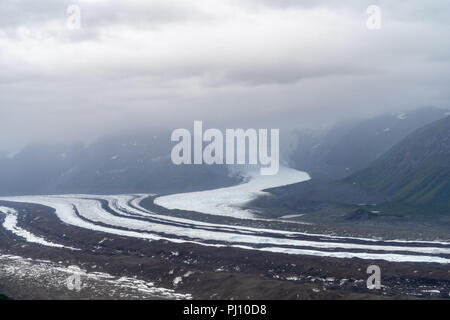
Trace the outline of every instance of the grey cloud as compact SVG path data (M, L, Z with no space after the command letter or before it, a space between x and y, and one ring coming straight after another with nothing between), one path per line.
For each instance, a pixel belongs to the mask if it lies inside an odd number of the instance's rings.
M374 1L288 1L225 0L211 6L212 1L49 1L20 1L4 0L0 5L0 149L10 150L32 141L59 141L88 140L107 134L147 127L176 128L201 118L214 126L291 127L317 124L355 115L366 115L427 105L449 107L450 46L445 40L450 36L448 3L444 1L375 1L382 7L382 30L370 31L365 28L366 15L365 8ZM67 4L79 4L82 9L82 29L72 32L65 28Z
M0 26L4 28L10 28L25 25L37 25L53 19L64 18L66 14L66 9L72 2L69 0L42 0L36 1L17 0L13 1L2 1L0 4Z

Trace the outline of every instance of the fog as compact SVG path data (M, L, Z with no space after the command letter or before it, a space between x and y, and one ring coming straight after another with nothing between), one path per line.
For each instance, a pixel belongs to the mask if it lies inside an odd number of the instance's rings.
M450 3L444 0L426 1L306 1L208 0L154 0L150 1L64 0L17 1L5 0L0 3L0 152L12 152L29 143L71 143L77 141L91 141L105 135L148 129L174 129L193 125L193 120L201 120L209 127L289 128L318 127L352 117L364 117L387 112L399 112L423 106L448 107L450 98ZM367 6L378 5L381 12L381 29L372 30L367 27ZM67 26L69 4L80 7L80 29L72 29Z

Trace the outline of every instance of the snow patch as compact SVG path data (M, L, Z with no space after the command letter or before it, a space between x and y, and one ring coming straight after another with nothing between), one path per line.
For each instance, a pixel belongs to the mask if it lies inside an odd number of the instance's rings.
M44 246L60 248L65 248L73 250L80 250L75 248L62 245L47 241L45 239L35 235L24 229L18 226L18 215L17 211L11 208L5 207L0 207L0 213L4 213L5 217L3 224L3 227L7 230L31 243L36 243Z

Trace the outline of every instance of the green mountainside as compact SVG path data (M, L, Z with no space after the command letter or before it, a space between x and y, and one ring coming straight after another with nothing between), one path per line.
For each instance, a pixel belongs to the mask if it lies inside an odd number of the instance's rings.
M355 174L345 180L362 188L379 192L389 195L394 202L400 202L416 206L427 207L431 209L448 210L450 206L450 117L446 117L417 130L392 148L366 169Z

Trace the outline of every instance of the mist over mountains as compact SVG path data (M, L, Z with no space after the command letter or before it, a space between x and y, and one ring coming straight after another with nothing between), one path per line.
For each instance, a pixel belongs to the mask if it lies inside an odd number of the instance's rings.
M216 188L240 183L240 177L231 173L227 166L215 165L174 165L169 157L173 143L170 142L170 131L150 131L146 133L110 136L89 145L29 145L16 154L0 156L0 195L35 194L93 193L101 194L122 193L172 193ZM288 151L285 143L281 154L290 154L289 164L295 168L308 172L314 180L333 180L348 176L366 167L378 157L414 130L445 116L447 110L435 108L424 108L405 114L389 114L363 120L337 125L328 131L313 135L296 135L296 147Z
M87 146L81 145L61 146L39 145L31 145L14 155L7 157L0 158L0 193L5 195L28 194L98 193L96 194L133 193L142 192L157 193L191 191L199 189L219 187L239 182L238 177L232 177L225 166L175 166L170 159L171 142L169 133L155 132L145 134L109 137Z
M310 160L312 180L302 183L268 190L272 195L257 200L252 205L256 207L275 212L286 210L305 212L339 212L345 216L345 212L350 212L349 219L372 219L379 216L410 216L410 214L429 215L450 213L450 115L442 110L432 109L422 109L410 114L401 114L395 121L394 116L385 116L364 121L338 135L342 127L335 130L335 136L330 132L323 141L332 147L328 149L321 148L322 153L310 152L311 159L316 159L316 163ZM385 137L392 131L380 130L387 124L383 120L388 120L393 133L390 140ZM433 117L440 118L430 123L426 123ZM413 130L421 122L426 124ZM333 140L338 142L333 145L328 141ZM320 169L325 170L321 175Z
M366 189L385 193L391 196L393 201L449 212L450 206L450 116L432 123L415 131L391 149L366 169L349 177L346 181L355 185Z
M404 138L413 131L427 124L444 117L449 110L430 107L416 109L407 113L384 114L379 116L363 120L339 124L324 132L302 132L298 134L297 144L290 157L290 163L294 168L307 171L314 179L331 180L342 178L363 169Z
M278 311L270 306L270 299L294 301L297 314L299 300L412 300L450 299L450 41L450 1L295 0L39 0L1 0L0 13L0 300L186 300L184 309L161 307L166 316L216 316L226 312L215 301L257 301L228 305L228 316L276 316ZM207 307L202 301L215 300Z

